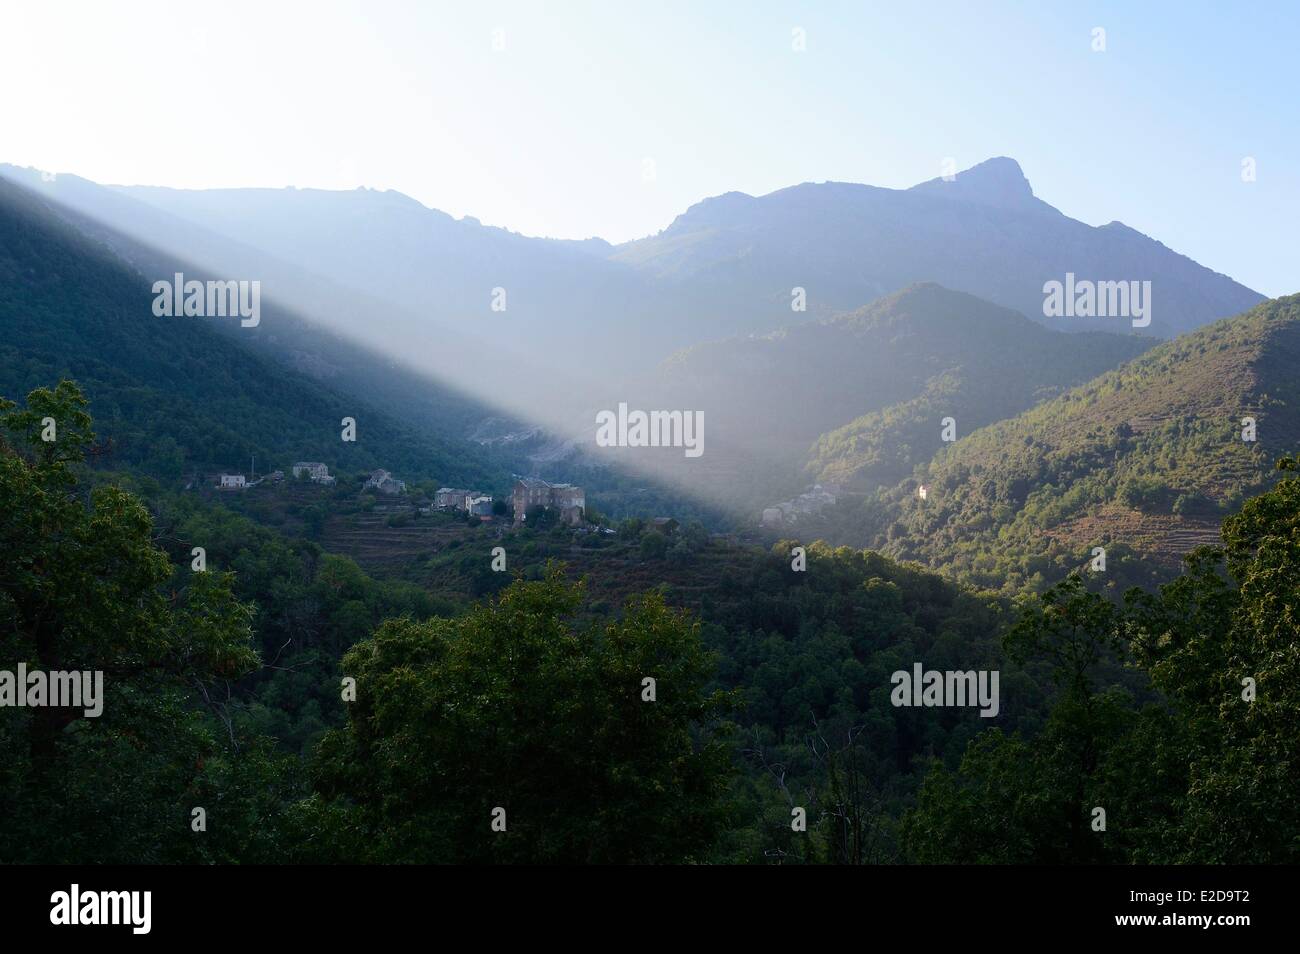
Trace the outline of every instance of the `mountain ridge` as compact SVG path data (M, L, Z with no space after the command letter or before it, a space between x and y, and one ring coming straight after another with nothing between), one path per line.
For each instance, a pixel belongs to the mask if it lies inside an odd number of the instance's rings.
M1017 162L1000 156L957 173L901 189L833 182L804 183L755 197L733 192L694 204L660 234L618 245L612 257L697 293L743 300L773 319L796 287L806 289L810 317L828 317L919 281L932 281L1016 310L1039 322L1065 330L1122 330L1113 319L1051 319L1044 314L1044 284L1070 273L1095 281L1150 280L1160 308L1149 332L1167 338L1258 304L1263 296L1128 226L1092 226L1069 217L1036 196Z
M185 190L145 186L105 187L239 240L357 291L381 296L451 332L469 315L490 315L489 296L494 287L509 287L512 308L532 326L552 326L559 335L582 334L602 363L623 372L636 369L631 354L658 358L701 340L774 330L795 320L829 317L920 281L930 281L989 300L1061 330L1125 330L1113 319L1051 319L1043 314L1044 284L1072 272L1082 280L1151 280L1157 309L1149 332L1166 338L1252 307L1263 296L1126 225L1092 226L1068 217L1038 197L1015 159L995 156L970 168L902 189L838 182L798 183L757 197L733 190L695 202L654 235L612 245L599 238L575 240L532 237L481 224L470 215L457 219L392 190L249 189ZM545 357L582 375L565 348L554 348ZM791 310L794 289L805 289L806 312ZM606 318L616 302L620 320L612 327Z

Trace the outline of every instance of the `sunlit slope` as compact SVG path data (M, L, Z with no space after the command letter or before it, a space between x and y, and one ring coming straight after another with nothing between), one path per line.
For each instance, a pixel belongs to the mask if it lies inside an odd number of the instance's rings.
M1170 342L1051 401L963 438L869 508L870 538L888 552L970 574L991 586L1084 563L1094 546L1119 547L1170 565L1198 543L1214 542L1220 517L1273 480L1273 461L1300 446L1300 295L1274 300Z

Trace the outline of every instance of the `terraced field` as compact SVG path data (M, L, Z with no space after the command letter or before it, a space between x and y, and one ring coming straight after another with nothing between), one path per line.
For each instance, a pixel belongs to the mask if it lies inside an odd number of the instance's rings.
M1198 546L1220 544L1220 521L1216 518L1151 514L1112 504L1096 513L1065 522L1044 532L1046 538L1079 553L1088 553L1093 546L1105 546L1122 543L1148 556L1154 562L1167 569L1178 569L1185 556Z
M495 536L496 530L491 528L472 528L448 515L416 516L411 506L396 506L387 510L331 516L325 524L319 540L322 547L328 551L350 557L369 573L380 577L396 574L419 557L435 555L454 541L463 541L487 534ZM401 526L388 526L389 517L396 512L411 515L411 522Z

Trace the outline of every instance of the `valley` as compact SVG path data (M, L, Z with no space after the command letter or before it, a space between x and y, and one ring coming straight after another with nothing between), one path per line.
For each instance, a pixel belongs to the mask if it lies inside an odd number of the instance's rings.
M1290 605L1300 423L1300 295L1269 299L1119 223L1090 227L1037 198L1017 162L1002 156L904 190L830 181L703 199L657 234L621 243L537 239L438 211L396 191L121 187L0 168L0 566L9 656L106 674L103 719L68 731L54 718L0 712L1 798L15 807L0 834L0 858L108 863L806 863L810 864L1239 862L1265 842L1265 860L1290 860L1292 722ZM1229 706L1246 671L1276 707L1241 714ZM1091 839L1080 800L1111 806L1115 838ZM205 841L175 826L201 799L214 824ZM1239 750L1284 767L1262 783L1234 759ZM1053 275L1065 276L1060 309L1043 307ZM1270 807L1230 832L1256 798ZM508 802L508 828L483 823ZM107 766L69 778L68 765Z

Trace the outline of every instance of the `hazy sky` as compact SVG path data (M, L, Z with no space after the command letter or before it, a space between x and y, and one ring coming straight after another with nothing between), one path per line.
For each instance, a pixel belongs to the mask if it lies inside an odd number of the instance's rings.
M442 210L529 234L619 241L656 232L700 198L732 190L760 194L803 181L839 180L902 187L937 175L946 156L963 168L997 154L1018 158L1039 197L1092 225L1118 219L1269 295L1300 291L1300 83L1295 72L1300 6L1294 3L880 3L625 2L471 3L364 2L76 3L0 0L0 160L107 182L184 186L392 187ZM1256 159L1257 182L1241 181L1242 158ZM1106 29L1106 52L1092 52L1094 26ZM806 52L791 49L796 26L806 33Z

